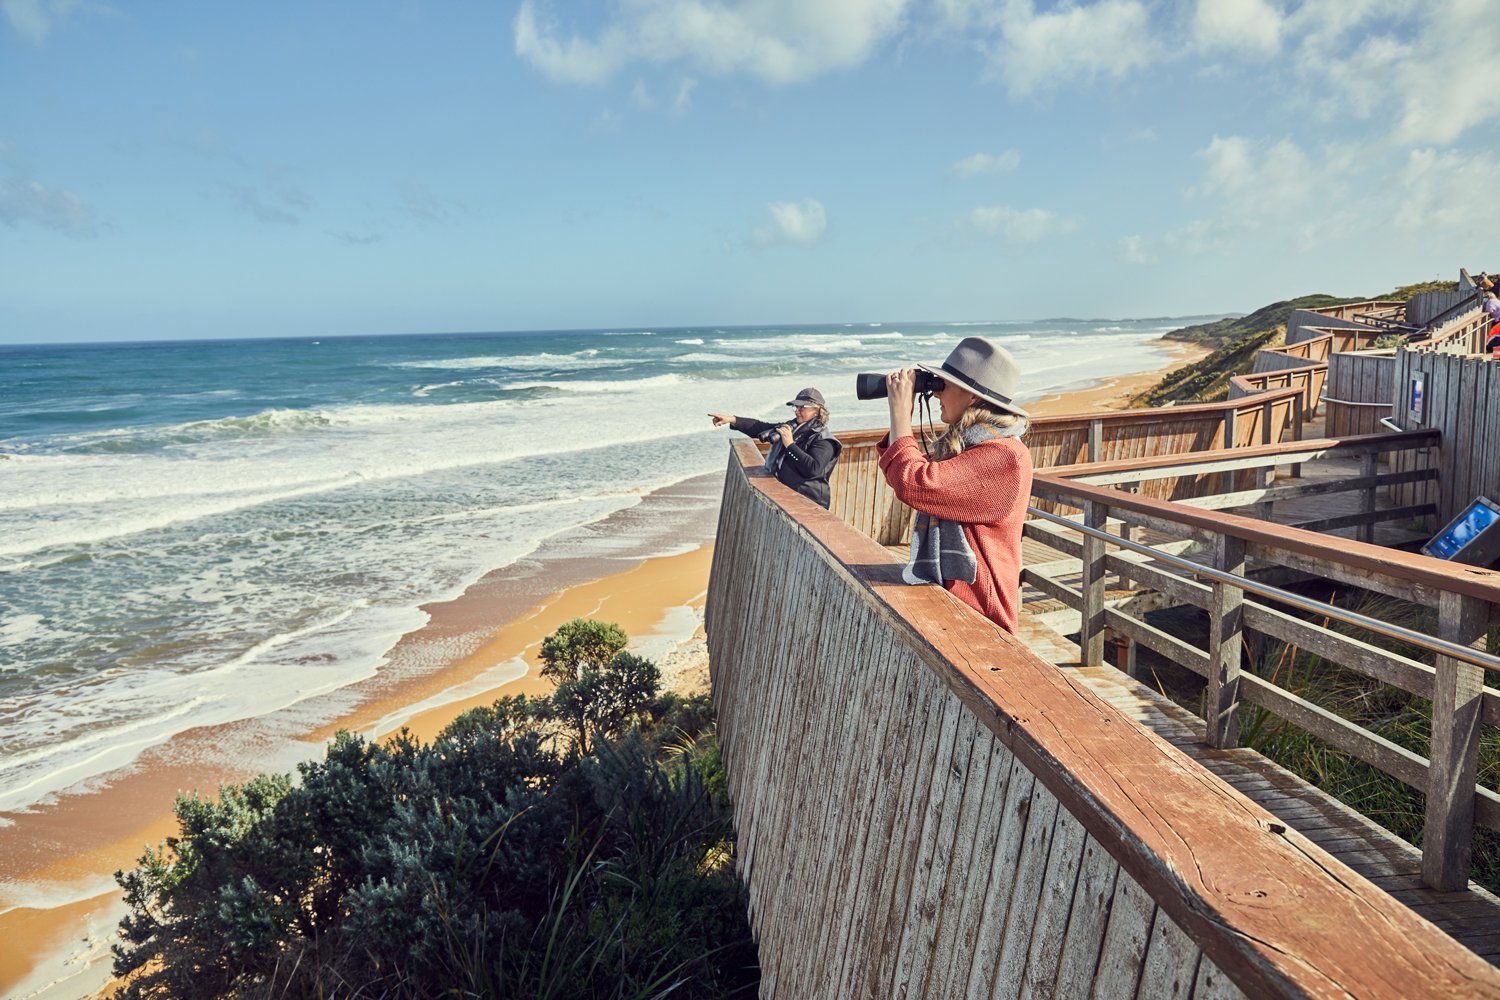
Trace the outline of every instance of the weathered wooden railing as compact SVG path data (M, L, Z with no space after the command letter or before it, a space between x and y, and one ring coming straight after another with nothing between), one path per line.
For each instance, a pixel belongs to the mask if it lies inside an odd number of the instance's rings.
M1372 541L1374 526L1384 522L1403 522L1436 513L1437 481L1436 452L1441 436L1434 430L1425 430L1301 441L1231 450L1062 467L1046 470L1051 475L1091 485L1110 486L1147 495L1152 481L1201 477L1218 484L1219 489L1176 501L1194 509L1221 510L1250 509L1263 521L1273 520L1277 501L1354 492L1360 494L1360 512L1290 524L1303 530L1327 532L1356 527L1361 541ZM1339 458L1360 460L1359 476L1274 485L1279 470L1286 469L1289 476L1305 462ZM1402 469L1380 473L1379 461L1391 455L1403 456ZM1379 506L1377 494L1382 489L1393 498L1403 489L1401 505Z
M763 973L762 997L828 998L955 997L1409 997L1417 995L1500 995L1497 971L1153 734L938 588L903 585L897 560L877 543L764 474L755 448L740 442L732 452L724 493L706 616L718 725Z
M1157 454L1174 454L1294 440L1301 437L1306 389L1295 385L1249 397L1204 404L1034 418L1025 436L1036 468L1043 468L1093 461L1112 461ZM885 431L873 430L839 433L845 450L830 480L832 511L881 544L897 544L905 538L911 511L897 500L879 472L876 445ZM1185 477L1178 481L1160 481L1151 485L1152 495L1175 497L1196 495L1204 489L1195 478Z
M1302 389L1302 415L1305 420L1316 419L1329 367L1321 363L1255 373L1251 373L1233 376L1229 382L1228 398L1233 401L1278 389L1295 387Z
M1500 500L1500 364L1487 358L1403 350L1396 356L1391 390L1395 403L1390 423L1406 428L1432 428L1442 433L1441 479L1438 497L1438 524L1446 523L1479 496Z
M1467 647L1482 649L1500 597L1499 573L1226 513L1210 498L1194 501L1197 507L1145 499L1113 488L1052 476L1036 477L1035 496L1082 510L1081 524L1038 510L1026 533L1082 561L1082 580L1076 591L1034 567L1023 570L1023 579L1080 611L1080 651L1085 663L1102 663L1106 628L1205 677L1205 740L1216 747L1237 745L1236 711L1240 701L1257 705L1426 793L1427 809L1423 840L1423 879L1436 888L1455 889L1466 886L1474 822L1500 830L1500 794L1475 785L1481 725L1500 725L1500 692L1483 686L1485 669L1500 669L1500 659ZM1241 667L1244 640L1251 632L1268 635L1361 674L1432 701L1434 721L1429 759L1400 747ZM1438 610L1437 638L1398 628L1402 640L1438 652L1433 667L1273 607L1267 598L1306 611L1310 602L1249 579L1256 567L1279 567ZM1112 574L1208 612L1210 627L1206 651L1105 602L1106 576ZM1273 487L1219 500L1224 507L1306 493L1305 487ZM1350 485L1363 490L1412 478L1414 473L1376 474L1370 449L1364 471ZM1111 524L1151 530L1172 540L1149 547L1108 533ZM1317 616L1371 627L1346 610L1318 604ZM1385 444L1396 445L1422 446L1416 435L1384 435ZM1187 562L1181 554L1190 547L1204 553ZM1372 436L1358 445L1365 450L1383 439Z
M1324 402L1327 409L1325 428L1328 437L1338 437L1381 432L1380 420L1391 415L1392 381L1395 362L1395 348L1341 353L1330 357Z
M1452 318L1437 329L1429 339L1411 344L1411 349L1452 354L1478 354L1483 352L1492 322L1482 307L1476 305Z

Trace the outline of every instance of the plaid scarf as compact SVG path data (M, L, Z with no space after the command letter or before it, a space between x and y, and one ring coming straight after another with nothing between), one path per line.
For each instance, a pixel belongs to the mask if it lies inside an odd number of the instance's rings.
M916 510L912 525L909 561L903 570L903 580L910 584L933 583L941 585L949 579L974 584L977 573L977 559L963 531L962 523L945 520ZM978 422L963 432L962 439L966 449L991 440L1019 436L1025 432L1028 421L1024 418L1008 427L988 422Z

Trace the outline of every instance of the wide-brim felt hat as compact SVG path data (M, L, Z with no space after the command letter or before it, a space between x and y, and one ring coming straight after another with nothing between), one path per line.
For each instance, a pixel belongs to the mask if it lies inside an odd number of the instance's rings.
M959 343L942 363L934 365L917 364L917 368L959 385L989 403L1007 412L1024 417L1029 416L1027 412L1013 402L1020 375L1019 368L1011 354L1004 348L983 337L966 337Z

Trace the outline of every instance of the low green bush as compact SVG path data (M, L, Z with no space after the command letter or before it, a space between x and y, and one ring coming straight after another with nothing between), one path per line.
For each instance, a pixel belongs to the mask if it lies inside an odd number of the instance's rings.
M126 997L313 996L700 998L754 995L759 979L742 886L732 870L733 834L708 699L661 695L655 665L627 653L619 646L563 671L554 698L509 697L460 716L428 745L404 732L380 744L341 731L319 761L299 766L299 778L265 776L221 789L216 800L185 794L176 803L179 832L117 876L129 907L114 961Z

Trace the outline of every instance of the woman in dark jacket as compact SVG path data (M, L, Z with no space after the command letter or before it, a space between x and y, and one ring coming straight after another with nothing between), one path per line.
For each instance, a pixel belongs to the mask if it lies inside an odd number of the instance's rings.
M842 445L828 429L829 414L822 394L814 388L805 388L786 404L794 408L794 420L778 424L719 413L709 413L715 426L727 425L752 437L772 443L764 465L779 481L826 508L830 506L829 478L840 456Z

